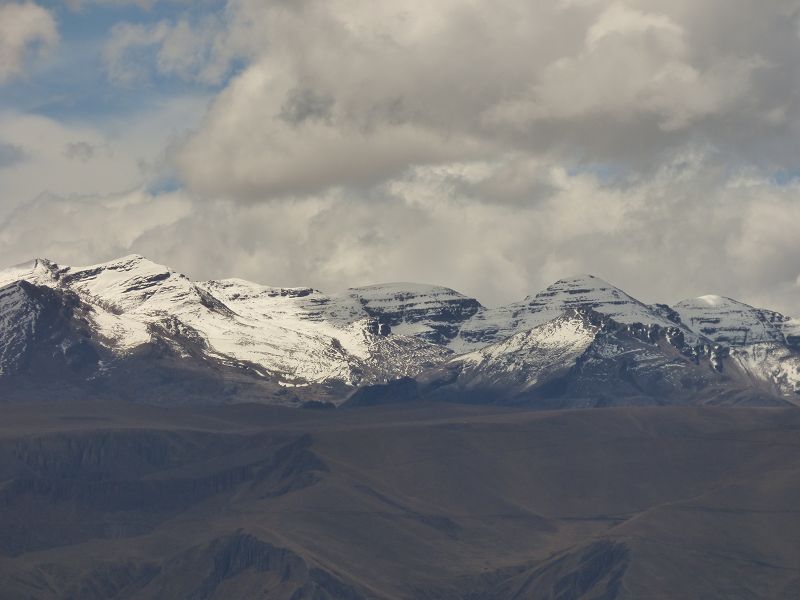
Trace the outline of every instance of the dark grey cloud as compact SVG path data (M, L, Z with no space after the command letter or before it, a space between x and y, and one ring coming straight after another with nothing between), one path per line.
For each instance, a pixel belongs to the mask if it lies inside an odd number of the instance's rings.
M186 5L194 1L208 1L206 0L64 0L64 2L72 11L84 11L95 5L108 6L122 6L133 5L145 10L149 10L159 4L166 4L170 3Z
M98 150L96 146L88 142L82 141L77 142L70 142L66 144L64 151L64 156L69 159L83 162L87 162L94 158Z
M25 160L27 155L24 149L20 146L0 141L0 169L12 166Z
M281 118L291 124L297 125L309 120L317 120L330 121L332 108L334 103L332 98L320 95L308 88L293 89L288 94L279 114Z

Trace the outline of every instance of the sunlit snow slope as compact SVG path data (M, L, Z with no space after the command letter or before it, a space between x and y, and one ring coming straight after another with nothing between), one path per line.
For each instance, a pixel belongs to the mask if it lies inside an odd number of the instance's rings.
M719 344L730 347L730 357L756 379L772 382L786 393L800 392L800 321L792 319L773 311L756 308L730 298L714 295L706 295L679 302L673 307L685 324L702 335Z

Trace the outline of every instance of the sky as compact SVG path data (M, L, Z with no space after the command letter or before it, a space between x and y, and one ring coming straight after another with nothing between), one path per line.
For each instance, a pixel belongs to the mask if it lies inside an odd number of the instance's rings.
M71 265L92 264L135 252L199 279L240 277L271 285L308 285L331 291L378 282L409 281L447 285L492 306L521 299L566 276L592 272L647 302L671 302L712 292L800 317L800 0L436 0L9 0L0 0L0 264L13 265L40 256Z

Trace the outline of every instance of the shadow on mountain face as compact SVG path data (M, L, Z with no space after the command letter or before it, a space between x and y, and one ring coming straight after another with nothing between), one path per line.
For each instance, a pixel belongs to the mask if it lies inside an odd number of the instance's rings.
M433 403L352 411L302 411L245 405L164 409L130 404L8 405L0 432L0 598L65 599L245 598L503 600L519 599L790 598L798 590L800 555L800 412L794 409L640 408L556 412Z
M144 598L175 598L184 597L190 600L210 600L234 597L251 598L289 598L293 600L365 600L359 591L323 569L312 567L300 556L288 549L277 547L242 531L215 539L207 544L189 549L158 570L153 570L133 585L137 595ZM198 580L197 573L206 573L204 577Z
M498 598L528 598L532 600L592 598L594 600L614 600L622 596L622 582L630 561L630 551L625 544L602 540L578 549L569 551L506 582L494 595Z
M85 600L106 600L110 598L185 598L189 600L220 600L233 597L248 598L269 598L299 600L364 600L364 596L354 588L344 583L336 576L322 569L310 566L304 559L288 549L274 546L242 531L238 531L184 551L163 564L152 562L97 563L77 579L58 565L50 564L39 567L31 574L31 580L41 584L64 586L56 597Z

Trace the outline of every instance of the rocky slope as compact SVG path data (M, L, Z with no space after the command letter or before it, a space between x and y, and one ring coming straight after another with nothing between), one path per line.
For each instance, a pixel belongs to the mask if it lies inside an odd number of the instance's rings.
M91 342L91 325L82 309L80 301L75 294L32 284L22 280L0 288L0 331L2 335L0 347L0 385L11 383L18 384L17 379L72 379L78 381L98 368L101 361L101 355L97 346Z
M716 344L687 343L681 328L634 323L624 324L588 308L572 308L554 319L479 350L455 357L443 365L422 374L413 390L406 386L400 399L441 399L482 403L533 404L540 407L555 408L643 404L780 404L778 387L755 377L737 362L729 359L729 349ZM401 389L396 384L367 387L354 395L350 404L372 404L395 401Z

